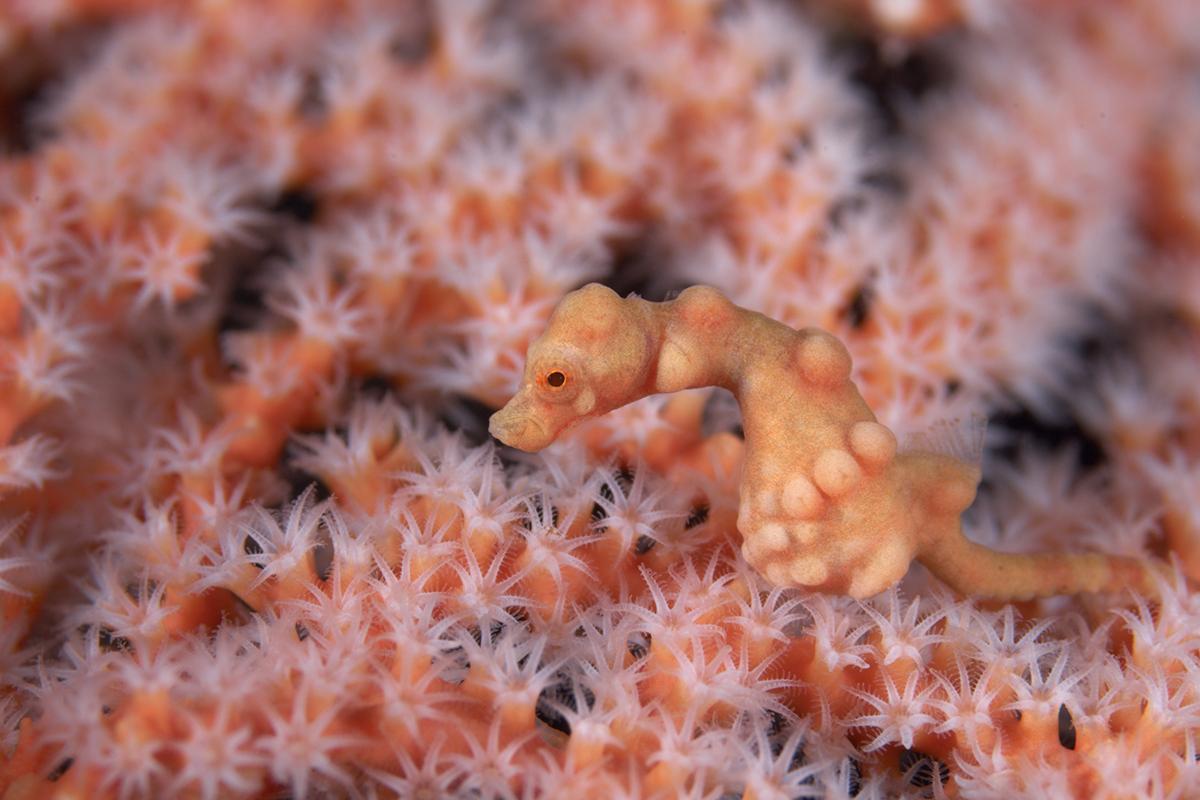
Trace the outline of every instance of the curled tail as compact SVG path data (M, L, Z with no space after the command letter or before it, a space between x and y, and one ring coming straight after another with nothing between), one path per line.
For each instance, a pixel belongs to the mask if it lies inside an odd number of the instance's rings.
M1149 596L1159 595L1160 576L1170 576L1169 566L1159 561L1094 553L1047 552L1023 554L998 552L966 538L962 530L961 515L973 501L980 475L978 464L983 442L983 425L978 419L965 426L949 427L937 438L919 442L916 452L908 454L905 465L908 479L927 521L917 549L917 560L939 579L962 594L1005 600L1021 600L1059 595L1130 590Z
M1058 595L1098 592L1116 592L1127 588L1144 595L1158 596L1159 577L1170 574L1166 564L1150 560L1093 553L1042 553L1020 554L999 552L967 539L958 523L924 542L917 558L932 574L962 594L988 597L1003 600L1021 600Z

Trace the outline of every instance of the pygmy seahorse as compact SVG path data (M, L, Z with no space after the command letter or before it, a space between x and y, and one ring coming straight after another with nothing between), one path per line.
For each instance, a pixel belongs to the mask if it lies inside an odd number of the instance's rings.
M590 284L567 295L552 314L546 331L530 344L520 390L490 421L490 433L508 445L527 451L541 450L572 424L653 394L706 386L721 386L734 393L742 412L745 443L737 524L746 560L772 583L867 598L902 579L914 558L951 587L965 594L1011 599L1131 588L1153 595L1160 566L1149 561L1091 553L1008 554L992 550L964 537L960 517L973 501L981 475L979 467L944 453L899 451L894 433L878 421L851 379L851 357L839 338L816 328L796 329L734 304L713 287L692 286L670 301L658 303L619 295L600 284Z

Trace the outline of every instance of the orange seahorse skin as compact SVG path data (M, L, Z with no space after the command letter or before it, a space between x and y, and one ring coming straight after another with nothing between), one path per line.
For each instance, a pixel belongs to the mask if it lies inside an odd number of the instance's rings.
M1156 577L1166 566L1142 560L1097 554L1004 554L970 541L963 535L959 516L973 501L980 475L978 466L935 452L898 452L895 434L877 420L850 378L851 358L839 338L816 328L795 329L732 303L713 287L693 286L668 303L621 297L600 284L590 284L566 296L553 313L546 331L529 346L522 384L515 396L490 419L490 432L507 445L531 452L547 446L567 427L651 394L716 385L732 391L741 406L745 441L738 524L746 560L772 583L863 597L874 595L902 579L914 557L954 589L966 594L1013 599L1125 588L1155 595Z

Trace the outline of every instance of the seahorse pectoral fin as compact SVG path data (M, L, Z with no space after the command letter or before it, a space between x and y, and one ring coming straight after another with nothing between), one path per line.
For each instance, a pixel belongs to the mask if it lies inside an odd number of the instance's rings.
M594 392L590 387L586 387L580 393L577 398L573 401L572 405L574 412L580 416L587 415L595 409L596 405L596 396Z

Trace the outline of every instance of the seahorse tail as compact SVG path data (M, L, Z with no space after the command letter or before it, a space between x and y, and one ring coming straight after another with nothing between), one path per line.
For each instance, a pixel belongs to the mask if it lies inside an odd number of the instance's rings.
M1148 596L1158 596L1161 577L1170 576L1169 568L1164 562L1094 553L1071 553L1047 552L1024 554L998 552L966 538L956 520L942 535L929 537L916 557L933 574L961 594L988 597L1003 600L1020 600L1077 593L1116 592L1127 589Z

